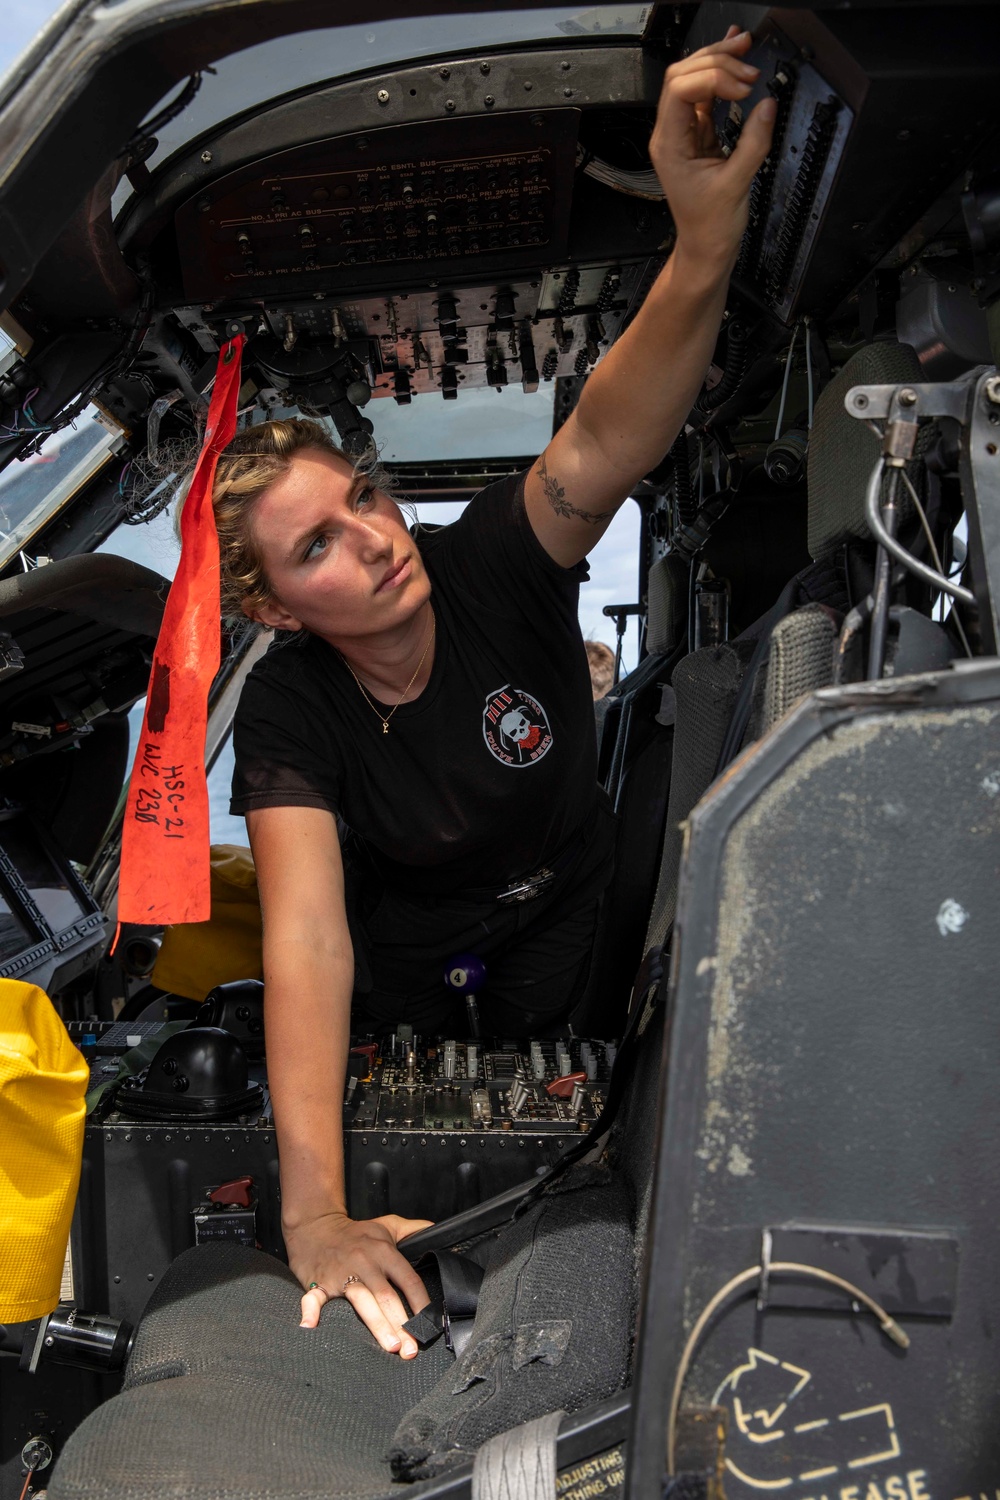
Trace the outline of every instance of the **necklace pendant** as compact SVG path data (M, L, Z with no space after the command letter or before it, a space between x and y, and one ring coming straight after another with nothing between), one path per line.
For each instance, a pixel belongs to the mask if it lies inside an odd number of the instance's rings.
M387 721L383 721L383 730L382 728L383 735L387 735L389 728Z

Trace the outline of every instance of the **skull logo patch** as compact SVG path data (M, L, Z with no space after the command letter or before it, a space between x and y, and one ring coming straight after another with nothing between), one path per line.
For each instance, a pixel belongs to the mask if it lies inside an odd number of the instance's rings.
M522 767L537 763L551 747L553 739L545 711L533 696L508 684L487 696L483 719L483 732L487 746L496 759L507 765Z

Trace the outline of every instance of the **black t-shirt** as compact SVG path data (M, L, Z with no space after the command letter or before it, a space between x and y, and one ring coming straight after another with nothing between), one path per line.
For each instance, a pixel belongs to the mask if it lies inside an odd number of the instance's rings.
M386 881L441 893L504 885L553 859L593 814L596 797L596 745L590 676L577 616L579 583L588 576L585 563L566 570L547 556L525 514L522 474L491 484L472 500L457 523L422 537L420 547L430 578L436 622L435 656L429 682L418 699L395 709L387 734L334 647L306 632L275 643L246 679L235 720L234 815L269 806L316 806L335 812L363 840Z

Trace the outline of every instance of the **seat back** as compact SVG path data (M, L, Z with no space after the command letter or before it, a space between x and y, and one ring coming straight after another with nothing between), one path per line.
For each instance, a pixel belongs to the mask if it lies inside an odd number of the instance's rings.
M0 743L14 754L0 781L2 793L22 803L39 818L66 856L84 864L93 857L114 811L127 769L128 739L127 711L146 689L153 646L170 583L151 570L116 556L87 555L59 560L0 581L0 627L9 632L25 658L21 669L2 674L0 682ZM59 737L73 753L49 754ZM75 731L53 726L71 719L83 727ZM14 728L26 723L39 729Z
M398 1425L390 1444L394 1478L408 1480L429 1478L469 1459L487 1439L551 1410L574 1410L613 1395L627 1382L633 1323L633 1237L630 1200L623 1181L604 1166L573 1168L564 1179L478 1252L487 1261L471 1343Z
M833 679L834 653L838 635L837 619L829 609L819 604L809 604L795 611L777 624L771 634L759 734L765 733L806 694L830 685Z
M678 555L669 553L655 562L649 571L647 586L647 607L646 648L652 654L672 654L686 637L688 624L688 598L689 564Z
M673 699L668 685L676 658L650 655L618 686L612 715L605 719L605 732L613 741L602 756L603 782L618 818L614 880L603 896L587 983L570 1019L577 1034L610 1038L620 1036L624 1030L631 985L643 954L647 917L657 877L667 809L673 741Z
M714 777L719 753L753 649L747 642L734 642L715 647L706 647L685 657L675 668L672 679L675 702L675 722L668 808L662 846L659 875L646 934L646 949L665 942L676 912L677 881L683 840L683 823Z
M808 549L814 559L825 557L851 540L870 541L871 535L864 513L866 487L880 451L879 437L865 424L847 413L843 402L851 387L862 384L902 384L924 380L921 364L913 348L890 339L862 346L845 363L823 391L816 403L808 450ZM915 458L909 466L913 475L932 436L930 428L922 429ZM902 494L899 498L901 521L904 526L914 515L912 503Z
M718 1292L723 1298L711 1326L691 1350L683 1403L728 1408L726 1494L748 1500L763 1488L795 1494L891 1495L918 1479L925 1494L969 1494L1000 1461L995 1401L998 1366L992 1329L1000 1173L994 977L1000 964L1000 927L994 915L1000 832L996 745L1000 722L1000 667L988 659L952 671L827 691L805 700L721 780L693 812L681 883L664 1106L629 1459L637 1494L645 1494L663 1459L663 1415L694 1321ZM905 1353L888 1340L859 1297L806 1274L782 1274L781 1263L804 1264L843 1278L899 1320L913 1342ZM724 1287L749 1268L749 1283Z

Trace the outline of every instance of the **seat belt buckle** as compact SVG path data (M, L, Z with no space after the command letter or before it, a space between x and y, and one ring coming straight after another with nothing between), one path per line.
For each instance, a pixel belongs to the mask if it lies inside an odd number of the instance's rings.
M532 875L514 883L506 890L499 893L496 898L497 904L505 906L527 902L535 899L551 886L555 879L555 873L551 868L543 867Z

